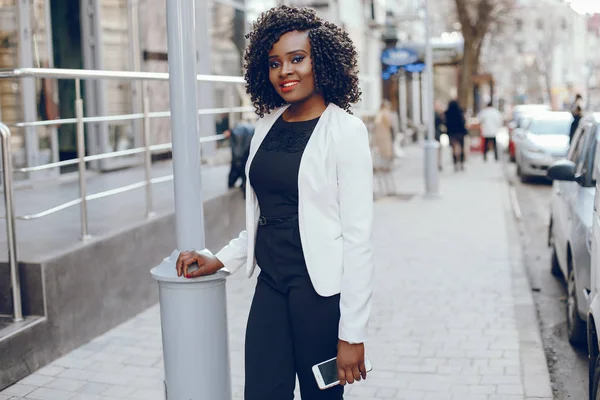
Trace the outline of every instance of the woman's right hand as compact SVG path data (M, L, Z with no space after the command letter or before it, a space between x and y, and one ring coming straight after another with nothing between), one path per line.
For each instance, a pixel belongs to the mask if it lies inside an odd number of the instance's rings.
M224 267L223 263L214 255L205 253L201 253L194 251L186 251L180 253L176 263L177 275L180 276L184 276L187 278L193 278L213 274ZM189 272L188 269L193 264L198 264L198 269Z

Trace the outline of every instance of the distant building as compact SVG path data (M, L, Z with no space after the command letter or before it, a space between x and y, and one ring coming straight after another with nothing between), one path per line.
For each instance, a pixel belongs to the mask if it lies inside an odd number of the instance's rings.
M587 86L586 67L589 55L587 40L586 17L577 13L566 3L561 0L519 0L510 14L492 29L482 55L482 68L492 73L495 79L498 96L513 104L527 103L549 103L556 109L561 109L572 101L575 93L584 93Z

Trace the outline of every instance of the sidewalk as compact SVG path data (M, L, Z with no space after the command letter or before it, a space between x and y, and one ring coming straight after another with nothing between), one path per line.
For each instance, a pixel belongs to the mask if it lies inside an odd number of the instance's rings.
M374 369L366 381L348 387L345 398L349 400L394 399L421 400L527 400L552 398L548 373L538 331L531 295L522 269L520 251L516 239L507 189L500 164L483 164L478 156L471 156L465 172L454 173L448 164L440 176L441 198L428 200L423 197L422 150L411 146L396 171L397 191L403 196L382 198L376 202L374 238L376 277L368 350ZM99 337L0 393L0 400L33 399L72 400L163 399L161 336L158 306L154 306L135 318ZM228 280L228 301L232 378L234 399L243 399L243 344L245 323L255 282L237 273Z

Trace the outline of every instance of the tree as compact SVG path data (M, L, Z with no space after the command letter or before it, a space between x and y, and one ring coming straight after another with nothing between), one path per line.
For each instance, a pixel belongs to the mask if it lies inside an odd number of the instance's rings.
M457 17L461 25L461 30L464 41L464 53L459 77L458 94L458 100L462 107L466 109L472 105L473 85L473 75L479 72L480 58L486 35L489 33L491 27L496 23L501 21L512 7L514 0L455 0Z

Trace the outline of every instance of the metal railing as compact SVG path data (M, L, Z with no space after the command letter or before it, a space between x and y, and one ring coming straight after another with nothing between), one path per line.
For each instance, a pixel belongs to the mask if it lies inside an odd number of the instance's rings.
M80 205L81 235L82 240L89 240L87 202L141 188L145 188L146 217L150 218L154 213L153 204L152 185L173 180L173 175L167 175L151 179L151 157L153 152L168 150L172 147L171 143L150 145L150 119L170 117L170 111L150 112L146 81L168 81L170 75L163 73L36 68L21 68L10 70L0 70L0 79L43 78L75 80L76 95L75 104L75 118L71 118L17 123L9 125L16 127L33 127L72 124L76 125L77 158L29 167L13 169L10 145L11 131L8 125L0 123L3 186L6 209L5 215L0 217L6 219L7 242L10 268L14 315L15 322L22 320L21 293L19 279L15 220L31 220L41 218L76 205ZM16 216L14 212L13 181L13 172L17 171L26 173L41 171L70 165L78 165L78 177L79 197L67 202L34 214ZM108 116L84 117L81 93L81 79L101 80L106 79L133 81L141 81L142 85L141 95L142 113L125 114ZM143 154L144 180L109 190L93 194L87 194L86 167L87 162L129 155ZM142 120L142 146L136 148L85 156L85 123L129 121ZM197 75L197 81L236 84L246 84L242 77L225 76ZM228 107L222 108L203 109L198 111L198 115L212 115L225 113L254 112L252 107ZM224 134L199 138L200 143L214 142L225 138Z

